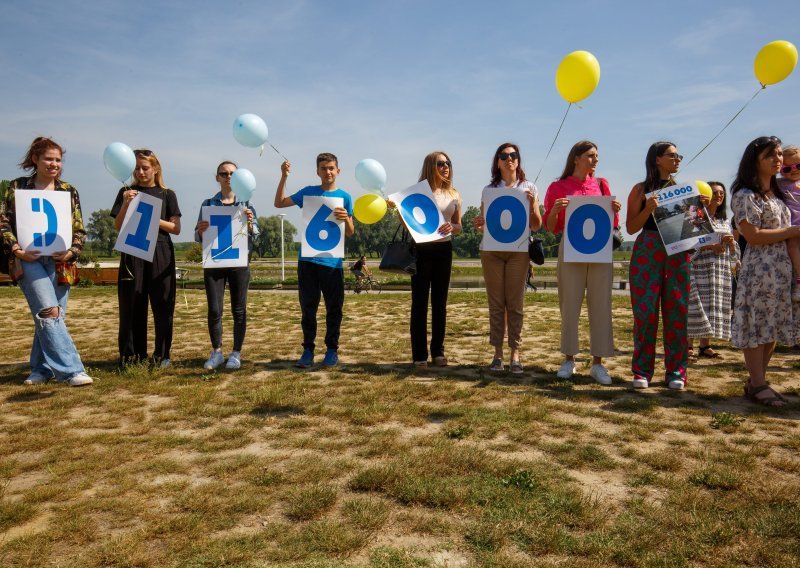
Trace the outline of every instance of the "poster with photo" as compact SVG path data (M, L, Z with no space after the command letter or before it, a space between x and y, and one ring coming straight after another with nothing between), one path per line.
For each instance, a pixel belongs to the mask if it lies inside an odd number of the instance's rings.
M658 206L653 213L654 218L668 255L671 255L711 243L709 239L718 238L710 221L709 216L701 200L701 194L694 183L680 183L648 194L648 198L655 196L658 200Z

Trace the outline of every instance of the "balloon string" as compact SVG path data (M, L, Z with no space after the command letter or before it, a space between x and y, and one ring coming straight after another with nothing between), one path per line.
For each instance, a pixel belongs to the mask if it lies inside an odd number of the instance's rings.
M284 158L284 160L288 161L288 157L287 159L275 146L268 142L268 143L273 150L279 155Z
M728 122L725 125L709 142L686 163L684 167L689 165L707 149L730 125L745 109L755 98L758 94L766 88L763 84L761 87Z
M561 131L566 118L569 111L573 103L569 103L566 111L563 117L560 125L554 138L552 142L542 165L534 181L534 185L535 184L543 170L545 164L550 155L552 150L559 135Z

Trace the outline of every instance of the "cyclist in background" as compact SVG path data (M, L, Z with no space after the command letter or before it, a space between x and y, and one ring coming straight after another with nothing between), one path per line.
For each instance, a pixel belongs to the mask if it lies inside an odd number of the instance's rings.
M371 277L371 273L366 264L366 259L364 255L360 255L362 256L352 265L350 269L356 278L357 284L361 284L363 280L367 275Z

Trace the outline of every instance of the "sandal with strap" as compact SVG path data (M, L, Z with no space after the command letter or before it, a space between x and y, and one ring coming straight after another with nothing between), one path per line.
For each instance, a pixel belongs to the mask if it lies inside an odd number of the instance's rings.
M698 357L707 358L720 358L719 353L715 352L710 344L705 346L699 346L699 352Z
M744 387L744 396L750 401L756 404L774 408L782 407L787 402L785 398L772 388L769 383L754 388L747 383ZM758 394L769 390L773 395L765 397L757 397Z

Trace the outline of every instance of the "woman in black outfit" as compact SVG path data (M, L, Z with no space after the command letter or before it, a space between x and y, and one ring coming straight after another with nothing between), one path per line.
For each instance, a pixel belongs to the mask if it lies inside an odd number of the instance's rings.
M117 230L121 228L130 203L138 193L142 192L162 200L158 236L152 263L124 253L121 257L118 279L118 294L120 314L119 338L120 365L147 360L147 312L148 300L153 313L155 332L155 343L152 360L162 367L169 367L176 292L176 276L174 250L170 234L179 235L181 228L180 220L181 214L175 192L164 185L160 162L152 151L144 149L134 150L136 161L132 187L123 186L119 191L111 211Z

